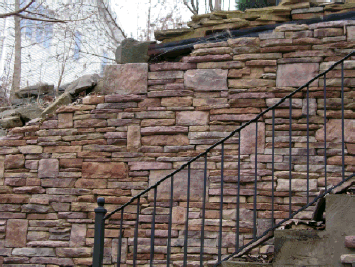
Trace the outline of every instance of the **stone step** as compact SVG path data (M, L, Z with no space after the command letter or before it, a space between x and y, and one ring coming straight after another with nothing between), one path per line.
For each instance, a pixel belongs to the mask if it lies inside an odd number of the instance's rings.
M247 262L229 261L228 262L224 262L222 263L222 267L254 267L270 267L273 265L270 263L263 263Z

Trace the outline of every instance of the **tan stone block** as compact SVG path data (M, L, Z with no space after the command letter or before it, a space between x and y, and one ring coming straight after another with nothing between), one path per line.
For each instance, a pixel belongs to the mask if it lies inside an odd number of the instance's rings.
M39 161L38 174L38 178L57 178L59 173L59 163L58 159L42 159Z
M105 188L107 187L107 179L78 179L75 183L75 187L78 188L90 189Z
M18 148L22 154L39 154L43 152L43 148L41 146L33 145L29 145L25 146L22 146L18 147Z
M59 113L58 116L58 128L72 128L73 126L73 113Z
M140 126L134 125L130 125L132 126L128 126L127 135L127 150L133 152L137 152L138 150L141 146L141 130Z
M162 106L171 107L182 107L191 106L192 104L192 97L172 97L170 98L162 98L161 103Z
M17 248L20 247L24 247L26 246L27 238L28 220L19 220L15 219L13 220L11 219L7 221L5 244L6 247L13 247Z
M342 139L342 134L340 130L341 128L342 130L342 121L337 119L332 119L327 122L326 129L326 134L327 142L337 143L341 143ZM353 133L355 132L355 121L346 119L344 122L345 123L344 127L345 135L345 142L350 143L355 143L355 138ZM324 127L320 128L322 129L317 130L315 136L318 142L324 142Z

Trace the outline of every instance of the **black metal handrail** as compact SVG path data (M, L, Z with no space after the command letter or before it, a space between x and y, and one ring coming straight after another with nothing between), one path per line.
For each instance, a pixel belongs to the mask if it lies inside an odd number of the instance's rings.
M140 203L141 197L151 191L154 191L154 203L151 227L151 237L150 266L153 266L154 256L154 244L155 222L158 186L163 182L170 178L170 194L169 209L168 232L167 255L166 264L170 266L170 261L172 217L172 212L174 191L174 176L183 170L187 168L187 205L185 226L184 253L183 266L187 266L187 249L189 218L188 219L190 196L191 164L199 159L203 158L204 162L204 172L201 233L200 260L200 266L203 266L203 262L205 230L205 217L207 185L207 159L208 153L219 145L221 145L221 185L220 208L219 236L218 245L218 258L215 266L237 254L249 245L263 237L300 212L304 210L313 204L321 197L330 192L334 187L327 189L327 162L326 109L326 74L341 63L341 73L342 137L342 182L335 186L338 186L354 176L354 174L345 179L345 145L344 122L344 61L355 55L355 51L335 63L329 68L306 83L288 95L282 98L279 102L260 113L253 119L247 122L232 132L227 136L209 147L208 149L196 156L182 166L132 198L128 202L106 215L106 211L103 207L104 203L104 198L99 198L98 202L99 208L95 209L96 214L95 221L95 228L94 257L93 267L102 267L103 251L104 221L110 218L114 214L121 212L120 221L120 230L117 262L117 266L120 266L121 256L121 246L123 226L123 217L124 209L131 204L136 201L137 211L134 234L133 262L133 266L136 266L137 258L138 245L137 241L138 237L139 215ZM309 129L309 86L320 77L324 77L324 152L325 192L310 202L309 197ZM292 186L291 188L292 174L292 97L299 92L300 92L306 87L307 111L307 205L292 213ZM274 159L275 117L275 109L287 100L289 100L289 218L283 220L277 224L274 224ZM257 216L256 212L257 208L257 190L258 162L257 158L258 152L258 120L269 111L272 111L272 221L272 227L258 237L256 223ZM241 178L240 169L241 154L240 147L240 134L243 129L253 123L256 125L255 144L255 176L253 210L253 239L247 244L239 247L239 229L240 189ZM236 211L236 248L234 253L222 259L221 245L222 239L223 190L224 170L224 143L238 133L239 146L238 151L238 175Z

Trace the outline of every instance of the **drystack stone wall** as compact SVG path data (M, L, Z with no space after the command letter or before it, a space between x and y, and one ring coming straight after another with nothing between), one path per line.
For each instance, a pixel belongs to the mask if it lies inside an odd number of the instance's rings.
M260 34L259 38L241 38L219 43L196 44L192 54L174 63L116 65L107 68L104 82L105 96L93 95L84 98L82 105L63 106L43 122L33 122L24 127L14 128L7 136L0 139L0 266L90 266L94 233L93 219L97 196L105 196L107 211L112 211L135 195L201 152L236 128L279 100L353 50L355 42L355 24L352 20L306 25L284 25L269 33ZM337 69L327 74L327 159L328 183L333 184L341 180L341 113L340 109L341 71ZM306 203L306 110L305 91L294 95L292 103L293 108L292 169L293 208L297 209ZM312 197L324 186L323 79L310 85L310 188ZM271 114L267 113L258 122L258 234L271 224ZM250 125L241 133L241 203L240 226L243 234L239 237L241 244L251 241L252 233L255 152L255 126ZM275 166L275 217L277 221L288 216L288 128L288 102L276 109ZM234 252L236 207L236 188L239 144L237 136L226 143L224 169L223 240L223 254ZM212 261L217 253L217 238L220 192L221 152L218 146L209 153L207 167L208 182L206 219L205 256ZM186 204L186 170L175 177L172 242L172 260L176 266L181 266ZM353 58L345 62L345 107L346 175L353 173L355 148L353 107L355 66ZM197 161L191 166L190 253L199 255L199 232L201 220L201 203L204 161ZM169 183L162 183L158 191L158 212L156 230L157 265L165 262L168 214ZM141 208L139 238L140 250L139 265L145 265L149 259L150 226L152 207L152 195L141 198ZM117 259L117 252L119 216L114 215L107 225L104 260L105 266L113 266ZM128 266L132 263L134 206L126 208L123 244L123 262ZM274 248L269 244L258 248L259 253L269 253ZM312 211L302 213L302 219L309 219Z

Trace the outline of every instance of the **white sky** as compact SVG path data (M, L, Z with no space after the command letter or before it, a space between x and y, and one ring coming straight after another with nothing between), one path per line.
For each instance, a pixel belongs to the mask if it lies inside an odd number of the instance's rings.
M129 37L137 38L137 32L139 35L139 29L146 29L147 25L147 17L149 6L149 0L111 0L111 5L112 9L116 12L119 24L124 30ZM151 0L152 12L152 17L157 16L158 13L168 14L174 6L178 7L174 10L174 14L180 13L182 18L184 22L190 21L192 13L185 7L182 0L166 0L167 5L164 6L160 3L164 0ZM222 0L223 6L222 10L228 10L229 8L234 11L235 7L235 0ZM205 0L200 0L200 9L199 13L201 14L205 13Z

